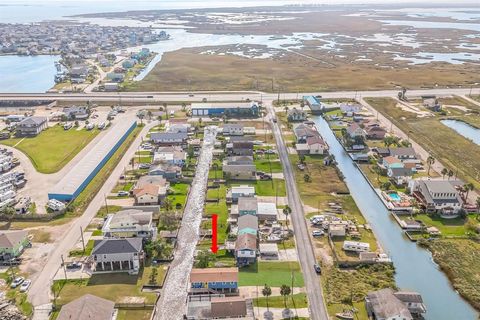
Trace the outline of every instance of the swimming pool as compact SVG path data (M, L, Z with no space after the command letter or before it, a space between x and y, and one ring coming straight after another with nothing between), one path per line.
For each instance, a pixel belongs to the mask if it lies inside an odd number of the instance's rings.
M393 193L388 193L388 195L392 201L401 201L401 198L399 194L395 192L391 192Z

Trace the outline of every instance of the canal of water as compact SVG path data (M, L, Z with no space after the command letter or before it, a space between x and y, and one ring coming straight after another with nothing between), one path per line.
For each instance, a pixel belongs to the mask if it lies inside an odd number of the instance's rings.
M195 249L199 238L199 232L203 209L207 185L209 169L212 158L212 153L216 136L216 127L206 127L205 132L203 146L196 168L195 177L190 187L190 191L183 215L181 227L177 238L178 240L174 259L170 266L160 299L157 305L157 315L156 319L165 320L182 320L185 313L185 304L187 297L189 275L193 265Z
M480 129L474 127L465 122L456 120L446 119L448 120L441 120L441 123L450 128L456 131L457 133L474 142L475 144L480 145Z
M412 290L421 293L428 310L425 318L433 320L467 320L476 319L477 313L468 303L459 296L450 284L446 276L433 261L430 252L418 246L407 239L389 212L349 156L335 137L325 120L321 117L314 117L313 120L321 134L330 146L330 153L335 156L339 168L343 174L348 187L359 208L371 226L384 251L390 255L396 268L396 282L398 287L405 290Z

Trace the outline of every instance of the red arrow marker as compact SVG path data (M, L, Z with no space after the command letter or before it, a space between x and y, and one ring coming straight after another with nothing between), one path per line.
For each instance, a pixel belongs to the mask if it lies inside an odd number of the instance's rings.
M217 253L218 252L217 239L217 225L218 215L216 214L212 214L211 219L212 217L212 241L211 250L213 253Z

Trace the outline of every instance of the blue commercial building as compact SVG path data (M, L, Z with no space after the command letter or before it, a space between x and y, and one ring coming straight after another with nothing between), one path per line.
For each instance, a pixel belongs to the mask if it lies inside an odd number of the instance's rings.
M135 120L123 121L118 123L111 127L103 137L50 191L47 198L66 202L71 201L79 195L91 181L125 140L128 136L135 128L137 124Z
M258 117L259 113L259 105L255 102L248 102L244 103L191 103L192 116L219 116L224 115L228 116L245 117Z
M323 111L324 107L319 99L319 98L309 95L311 96L305 96L303 97L303 101L308 105L313 113L317 113Z

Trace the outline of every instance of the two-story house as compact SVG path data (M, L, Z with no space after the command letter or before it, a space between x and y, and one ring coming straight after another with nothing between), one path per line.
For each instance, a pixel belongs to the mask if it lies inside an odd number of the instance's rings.
M109 214L106 219L102 228L102 233L105 238L131 238L135 237L146 238L153 238L156 234L156 229L152 221L153 217L153 213L135 209L126 209L113 214Z
M234 294L238 292L238 268L207 268L203 269L193 268L190 274L190 293L193 294L217 293L228 294Z
M42 131L48 127L48 122L46 117L33 116L24 119L17 124L16 129L16 135L21 136L35 136L42 132Z
M96 240L95 239L91 257L93 261L93 265L92 269L94 273L99 273L104 272L104 273L124 271L130 274L138 274L142 261L143 261L142 238L126 238L124 239L110 239Z
M457 217L459 212L463 205L463 201L459 193L454 186L455 181L437 180L414 180L409 183L409 188L412 194L419 202L422 207L428 212L437 212L444 218L453 218Z

